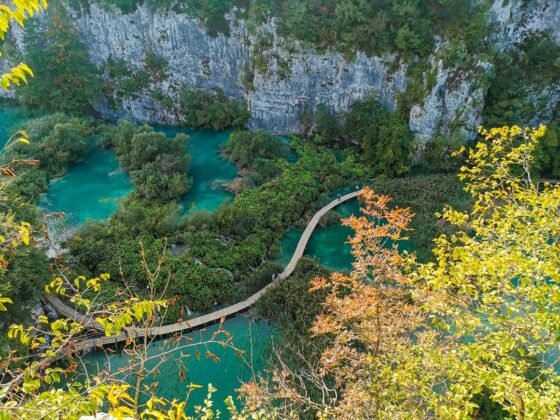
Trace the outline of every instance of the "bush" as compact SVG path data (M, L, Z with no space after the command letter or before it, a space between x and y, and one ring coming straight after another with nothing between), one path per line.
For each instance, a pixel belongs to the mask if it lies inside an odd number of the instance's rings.
M150 49L145 55L144 62L146 71L157 80L162 80L166 78L166 71L168 63L164 57L158 55Z
M65 173L69 165L73 164L84 158L91 149L95 141L94 135L94 128L91 122L82 118L70 117L61 113L57 113L29 121L25 126L30 141L30 145L17 144L4 155L3 160L8 161L14 159L35 159L40 161L40 167L51 177L61 176Z
M120 121L115 130L113 143L122 168L130 172L131 180L141 198L165 201L177 199L184 195L190 188L192 182L188 176L191 161L191 157L187 154L188 138L185 134L179 134L172 140L168 140L164 134L155 132L152 128L146 125L139 127L134 127L130 122Z
M228 142L223 147L222 152L242 168L247 168L254 167L260 160L264 159L287 158L289 151L289 147L281 138L273 136L262 131L253 132L247 131L236 131L230 135Z
M222 90L216 90L212 91L201 89L183 89L180 96L180 104L187 125L194 128L211 128L215 130L221 130L229 128L242 128L249 122L250 114L245 104L241 103L234 99L227 99Z
M359 144L361 151L360 156L363 161L372 165L376 174L383 175L388 177L402 175L408 172L411 164L412 138L407 121L397 113L392 113L387 110L372 96L362 101L358 101L354 103L350 112L346 117L345 132L351 142Z

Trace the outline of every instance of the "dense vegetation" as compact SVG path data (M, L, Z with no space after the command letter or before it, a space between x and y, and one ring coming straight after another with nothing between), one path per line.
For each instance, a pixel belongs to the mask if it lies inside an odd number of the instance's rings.
M29 105L44 108L50 111L61 111L69 113L89 114L93 112L93 105L97 99L100 82L97 76L96 71L89 61L87 50L77 37L76 29L69 22L68 14L63 7L56 4L48 9L48 18L43 22L35 22L26 32L25 38L26 48L24 57L27 63L34 68L41 69L39 77L33 78L28 85L20 90L22 101Z
M528 38L518 45L498 56L495 69L491 77L487 96L485 100L484 113L485 124L489 126L499 126L507 124L534 125L540 120L552 120L547 133L539 144L536 154L535 169L545 177L559 178L560 174L560 144L559 140L560 106L556 105L556 109L547 109L542 105L547 103L548 97L547 86L554 86L560 82L560 46L556 43L546 34L539 34ZM519 80L523 80L523 85L519 84ZM539 95L534 92L544 92Z
M262 132L238 131L231 134L229 141L222 149L222 153L234 162L243 171L243 184L246 186L256 186L276 176L281 170L281 162L276 161L277 158L286 159L289 155L289 147L287 143L284 139Z
M327 293L321 313L314 322L310 333L328 340L318 364L294 370L286 362L277 369L272 386L265 381L246 385L244 389L250 405L289 417L290 413L319 412L331 417L380 418L495 418L518 417L544 418L560 413L560 380L557 357L551 357L557 346L557 313L558 247L559 187L548 185L539 188L530 178L531 155L545 131L545 127L527 131L515 126L482 131L484 138L470 153L459 174L475 204L466 212L449 207L438 217L453 227L453 232L439 237L435 243L436 262L426 264L418 263L413 256L399 252L397 247L386 247L387 236L398 242L405 239L413 215L409 210L388 205L387 198L367 188L363 193L363 217L351 217L344 222L357 232L350 242L357 260L351 274L334 273L328 278L315 278L311 284L312 292Z
M146 283L141 255L146 255L149 264L155 264L163 257L163 270L172 274L170 280L156 285L160 290L179 298L167 316L174 321L188 308L192 310L206 310L218 303L232 302L255 291L270 281L272 274L281 269L271 262L279 252L279 242L286 230L294 224L304 223L308 216L325 200L330 192L348 182L367 173L366 169L351 159L338 163L332 151L321 151L310 145L298 145L299 161L293 164L279 158L275 152L258 158L273 161L279 173L258 187L245 190L213 214L200 214L181 221L177 197L164 203L160 200L135 193L126 200L115 215L107 222L89 223L67 242L70 250L82 267L90 272L108 272L115 278L122 278L140 293L145 289ZM120 123L116 128L115 139L120 139L122 131L132 130L124 137L138 141L145 137L146 127L134 128L127 123ZM131 168L130 159L139 159L131 152L128 157L119 153L118 141L116 149L124 168ZM172 254L165 250L172 244L178 244L183 251L178 254ZM232 137L233 146L225 148L239 151L239 134Z
M52 114L28 122L25 127L28 134L29 145L21 142L16 143L3 153L0 165L5 166L14 161L23 163L17 167L18 176L0 187L0 195L2 199L2 212L7 215L5 221L12 219L16 224L27 223L42 234L47 235L42 227L43 221L36 207L36 202L40 194L46 191L49 180L64 174L68 167L84 157L93 148L94 128L91 121L62 114ZM19 246L15 248L7 255L2 258L2 268L0 272L0 293L10 296L14 303L14 310L10 311L6 319L10 322L28 321L31 317L31 309L42 296L42 287L51 275L49 261L41 248ZM0 340L0 350L3 350L4 340ZM6 236L7 232L3 230L2 235Z
M323 1L314 0L296 1L266 0L214 0L210 1L188 0L181 10L202 20L211 35L229 34L229 24L223 16L235 6L244 11L242 15L251 25L258 24L271 17L278 18L280 34L290 39L300 40L309 46L321 49L331 48L351 54L357 51L364 51L370 54L380 54L394 51L411 56L425 56L432 51L436 34L447 37L468 53L480 52L483 39L487 32L484 15L486 10L484 5L474 1L454 0L408 0L386 1L335 0ZM147 4L155 8L175 5L172 0L100 0L105 3L114 4L125 12L132 12L138 4Z
M370 165L375 174L389 177L403 175L410 171L412 162L413 140L407 121L400 113L391 112L384 108L373 95L363 100L359 100L354 103L349 113L339 116L335 116L325 107L319 107L315 113L305 112L302 119L304 135L319 144L332 147L355 147L360 160L366 164Z
M131 180L139 196L151 200L167 201L179 199L187 193L192 182L188 175L191 158L187 153L188 137L183 134L179 134L172 140L168 140L164 134L155 132L153 128L146 125L137 128L127 121L120 121L112 135L112 142L122 168L130 173Z
M560 176L558 126L559 110L548 110L554 119L549 132L506 127L482 133L485 139L470 151L460 170L462 182L440 173L453 171L460 162L447 160L461 138L440 136L427 146L421 168L412 168L413 143L404 112L388 112L373 96L356 102L348 114L334 117L325 106L305 116L305 139L290 140L299 160L290 162L285 141L261 132L235 131L222 153L239 166L244 183L236 197L213 214L182 215L180 200L190 188L188 138L181 134L170 140L150 127L123 121L113 125L57 113L32 121L2 156L2 173L19 175L0 189L0 312L10 306L7 321L27 321L53 268L37 243L43 230L32 231L43 222L34 204L51 179L58 177L100 143L113 148L136 189L108 221L86 224L66 242L71 254L56 260L60 276L49 285L64 299L96 317L110 336L135 323L144 327L184 318L188 310L205 311L218 305L236 302L268 283L282 269L275 262L281 238L290 227L303 227L313 212L341 188L367 179L375 190L364 189L364 218L352 217L343 223L357 231L351 241L356 262L352 273L329 273L316 262L303 258L292 278L276 285L260 302L256 310L281 328L283 336L271 379L244 385L246 416L373 418L444 417L455 418L544 417L560 413L560 381L557 361L550 356L558 344L559 187L534 183L530 170L537 169L545 176ZM406 58L426 58L438 33L452 40L450 56L477 53L485 31L483 4L456 0L293 1L244 2L187 0L185 11L203 19L212 35L228 32L224 13L234 5L245 6L249 24L277 15L280 33L318 48L334 48L352 55L358 48L370 53L397 52ZM40 316L37 327L10 326L10 337L43 362L62 350L71 361L66 368L42 369L25 357L3 359L0 417L32 412L40 417L89 414L102 408L119 417L158 416L160 407L171 407L176 418L184 415L185 404L154 399L144 407L125 385L103 381L60 387L59 379L77 367L73 345L81 326ZM97 83L74 32L64 27L65 13L54 7L52 20L31 35L28 61L49 74L23 91L26 103L72 114L90 114ZM539 104L525 101L530 89L558 82L558 46L544 35L530 39L500 57L490 84L485 119L495 123L531 123ZM226 98L222 91L184 90L181 96L182 111L190 126L220 129L245 126L249 117L244 104ZM141 81L143 87L166 78L166 61L150 50L135 75L119 60L104 69L122 82L111 92L118 95ZM123 345L143 363L144 348L131 340ZM414 242L417 256L390 245L406 240ZM440 174L398 178L414 169ZM133 10L136 0L115 0L123 10ZM514 84L526 77L528 89L520 95ZM214 417L208 397L205 416ZM165 0L153 0L152 6L171 5ZM463 185L473 201L469 204Z
M240 102L235 99L228 99L221 90L187 89L183 89L180 96L180 103L185 122L189 126L195 128L211 128L215 130L220 130L228 128L243 128L248 122L250 115L245 104Z

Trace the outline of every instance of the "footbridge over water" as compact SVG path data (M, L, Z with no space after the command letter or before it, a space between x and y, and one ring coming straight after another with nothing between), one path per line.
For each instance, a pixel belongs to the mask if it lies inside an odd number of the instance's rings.
M339 197L323 207L312 217L301 236L290 261L282 272L269 284L243 301L205 315L191 319L163 326L144 328L130 327L120 334L115 336L100 336L91 338L77 339L73 344L73 351L86 351L101 346L115 344L147 336L152 337L171 335L181 332L188 332L220 321L245 311L254 305L266 292L278 282L287 278L292 274L303 255L308 242L322 217L335 207L343 203L356 198L360 194L360 190ZM78 312L53 295L48 295L47 300L60 314L77 322L89 329L97 330L100 334L103 330L102 326L94 320Z

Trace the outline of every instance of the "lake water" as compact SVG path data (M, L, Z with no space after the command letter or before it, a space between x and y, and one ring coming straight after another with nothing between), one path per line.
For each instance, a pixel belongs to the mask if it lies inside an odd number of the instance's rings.
M71 227L79 226L87 220L102 220L111 216L118 207L119 201L133 190L127 173L120 170L118 162L113 152L106 150L94 149L87 158L70 168L65 176L52 182L49 186L47 193L42 196L39 202L39 206L44 208L46 212L65 212L64 223Z
M191 130L178 127L155 127L159 131L164 132L168 137L172 137L179 133L184 133L189 135L191 141L190 152L192 159L190 173L193 179L192 188L181 202L186 213L191 214L201 211L207 211L212 212L225 202L233 198L233 194L224 188L224 184L234 179L237 175L237 168L229 161L220 158L220 147L226 143L229 137L229 131Z
M340 222L324 227L320 227L316 228L309 241L305 250L304 255L314 258L327 268L336 271L348 271L352 269L352 265L354 258L351 253L351 246L345 242L353 233L353 229L343 226ZM281 253L278 260L281 265L286 265L290 260L302 233L302 229L291 229L281 241ZM334 209L340 216L340 218L345 218L353 215L359 215L359 204L357 200L350 201L352 202L345 203Z
M81 162L70 168L65 176L52 182L49 186L47 193L42 197L39 204L47 212L64 212L66 227L76 228L88 220L105 220L116 211L119 201L133 190L127 174L119 169L118 161L113 152L96 149ZM204 210L212 212L225 202L234 196L225 189L223 184L235 178L237 171L234 165L220 158L219 149L228 139L228 132L194 131L169 127L156 128L171 137L180 132L186 132L191 138L190 152L193 157L190 174L193 178L193 187L181 202L187 214Z
M180 348L187 344L203 343L214 338L218 326L216 325L186 335L193 341L181 340L177 342L170 339L159 340L150 345L148 355L155 358L147 364L148 368L152 368L161 361L158 355L165 353L166 360L158 366L159 374L150 377L146 384L158 383L158 395L170 399L185 400L191 382L203 387L192 392L188 400L189 414L193 414L192 406L201 404L206 396L208 382L218 389L213 397L214 407L226 414L226 408L223 402L230 395L237 401L236 391L244 381L252 379L256 373L262 372L269 357L275 331L264 321L254 321L249 316L243 315L225 321L222 328L233 336L232 342L236 348L245 352L241 358L234 350L217 344L201 344L186 348ZM107 357L103 351L95 351L85 356L89 373L107 369ZM121 351L110 356L110 371L115 372L137 361ZM216 362L205 357L205 350L209 350L221 360ZM216 339L226 340L225 335L220 335ZM128 382L135 382L134 378L127 378ZM201 355L199 360L196 355L197 350ZM185 377L179 376L182 370ZM228 418L227 414L221 418Z
M38 116L37 112L30 111L25 108L17 106L2 105L0 108L0 148L4 146L10 137L18 130L22 129L26 120L34 116Z

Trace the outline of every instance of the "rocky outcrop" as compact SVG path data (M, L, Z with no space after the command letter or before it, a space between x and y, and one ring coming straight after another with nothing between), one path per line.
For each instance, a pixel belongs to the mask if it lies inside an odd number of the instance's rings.
M360 52L350 61L340 54L332 52L321 53L278 37L274 20L253 31L248 31L243 22L235 18L235 11L228 16L231 30L229 36L219 35L215 37L208 35L202 23L172 8L155 11L146 6L139 6L133 13L125 14L109 6L101 6L92 0L86 10L69 9L78 27L81 39L87 45L92 62L101 68L111 59L122 59L133 69L142 69L146 52L152 50L167 60L167 77L143 87L132 97L120 98L118 107L114 110L105 99L98 102L98 109L107 117L129 117L145 122L175 124L180 123L179 92L182 87L221 88L227 96L246 100L251 112L251 127L284 134L298 131L301 112L306 108L314 109L321 103L336 113L346 112L354 101L373 93L390 109L396 109L398 94L405 90L409 81L406 76L407 66L393 56L369 57ZM481 60L467 70L449 66L439 58L439 51L447 46L442 40L438 44L430 61L435 78L424 98L410 108L410 127L418 139L425 141L437 133L460 129L467 137L472 136L480 122L486 87L481 82L483 74L492 67ZM531 33L547 30L560 42L560 3L556 0L495 0L489 12L493 41L499 49L508 48ZM263 35L271 38L268 46L258 51L267 69L254 69L255 47ZM170 99L165 106L153 97L156 89ZM553 88L552 100L558 96Z
M560 42L560 2L556 0L494 0L490 9L490 22L494 40L500 49L508 48L517 43L530 34L542 32L547 32L558 42Z
M321 103L338 113L347 111L354 101L374 92L386 107L395 108L395 95L406 87L405 66L399 66L392 72L393 58L368 57L360 54L350 63L337 53L319 54L313 51L299 49L290 53L283 47L284 41L276 35L274 22L267 24L255 35L250 35L242 23L230 16L231 31L229 36L210 37L202 24L186 15L167 10L154 11L142 5L133 13L126 15L111 7L92 4L88 10L74 11L81 38L88 47L92 62L101 67L110 59L123 59L134 68L142 68L146 50L154 50L168 61L166 80L158 83L158 87L177 104L179 89L185 86L222 89L227 96L247 100L252 115L251 127L278 133L290 133L298 130L300 115L305 106L313 109ZM117 115L101 104L101 109L107 116L122 116L126 114L136 119L151 122L180 123L176 105L171 109L165 109L147 93L142 93L135 98L122 100L122 110ZM247 87L247 70L251 65L252 47L263 32L272 34L274 41L272 47L264 52L269 68L265 73L255 72L250 79L251 88ZM288 76L281 77L277 68L281 60L288 64Z

